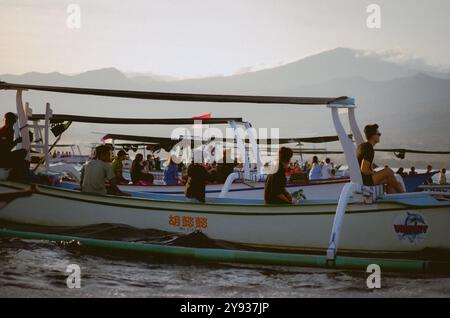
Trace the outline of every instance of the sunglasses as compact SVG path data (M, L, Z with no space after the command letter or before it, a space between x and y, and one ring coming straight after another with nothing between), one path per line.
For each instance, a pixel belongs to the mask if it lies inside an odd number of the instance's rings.
M379 136L383 135L379 132L377 133L375 134Z

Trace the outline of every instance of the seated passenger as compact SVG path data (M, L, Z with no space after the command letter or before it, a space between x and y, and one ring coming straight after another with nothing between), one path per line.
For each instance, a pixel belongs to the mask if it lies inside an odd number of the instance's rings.
M111 162L111 148L105 145L101 145L96 147L95 155L94 159L86 163L81 170L81 179L80 183L82 192L104 195L106 194L123 195L128 195L117 188L115 174ZM109 182L109 187L107 187L105 182Z
M172 155L170 155L166 163L164 170L164 177L163 179L166 185L174 185L178 184L178 168L172 157Z
M231 157L230 150L226 148L223 152L223 156L222 160L223 161L216 164L216 181L219 183L225 183L226 180L229 175L234 172L234 168L236 167L236 164L234 160L233 161Z
M309 180L317 180L321 178L321 170L322 170L317 156L314 156L312 162L309 173Z
M112 165L116 178L117 183L126 184L128 184L129 181L125 178L123 176L123 160L126 160L127 156L127 154L124 150L120 150L117 155L117 157L113 159Z
M292 149L285 147L281 147L279 151L279 159L278 168L277 172L268 176L265 183L264 199L266 203L271 204L292 204L292 197L286 189L286 185L287 181L285 173L285 169L289 166L289 163L293 155Z
M4 114L5 124L0 130L0 168L10 169L8 179L19 181L23 181L27 179L29 166L29 162L25 160L28 152L24 149L12 150L16 145L22 142L22 138L20 137L14 140L14 126L17 121L17 116L11 112Z
M440 185L444 185L447 184L446 173L446 169L444 168L442 168L439 174L438 181L438 182Z
M403 177L404 176L407 174L404 172L404 168L402 167L401 167L396 171L396 175L397 174Z
M211 176L209 172L203 164L199 163L194 163L194 162L189 165L187 172L187 181L185 185L185 195L188 201L195 202L205 202L205 197L206 185L207 181L211 181Z
M381 134L378 130L378 124L374 124L372 125L367 125L364 129L364 131L367 141L359 145L356 152L364 185L370 186L383 184L387 185L386 191L389 193L400 193L405 192L403 188L398 182L393 171L389 168L385 168L377 172L373 171L374 150L373 146L379 143Z
M321 171L321 179L327 179L331 178L331 171L333 168L330 158L326 158L325 163L322 168Z
M336 169L331 169L330 176L331 180L332 179L336 178Z
M143 155L138 153L132 163L131 170L131 178L133 183L153 183L154 179L153 175L149 173L144 173L145 165L145 163L143 163Z

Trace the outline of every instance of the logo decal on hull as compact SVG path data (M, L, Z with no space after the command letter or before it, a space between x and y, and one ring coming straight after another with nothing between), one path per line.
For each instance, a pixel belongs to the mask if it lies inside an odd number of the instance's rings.
M397 217L394 223L393 227L396 234L399 240L405 242L405 243L416 244L425 238L429 227L425 220L424 216L418 213L406 212L406 214L403 214Z
M208 219L205 217L197 217L185 216L173 215L169 215L168 222L169 225L175 227L187 229L206 229L208 226Z

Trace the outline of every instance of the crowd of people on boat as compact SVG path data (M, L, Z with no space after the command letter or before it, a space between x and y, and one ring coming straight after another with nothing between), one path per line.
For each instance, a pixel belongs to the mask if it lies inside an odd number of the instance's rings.
M155 177L151 172L161 170L161 159L149 154L146 161L141 153L137 153L131 165L130 174L131 180L125 179L123 172L124 168L123 162L129 159L128 154L123 150L118 151L116 157L112 157L113 149L111 145L101 145L96 147L94 157L82 166L80 186L81 191L90 193L103 194L128 195L119 189L118 185L122 184L149 185L153 184ZM207 183L224 183L229 175L238 167L242 168L237 159L231 160L229 150L224 150L223 156L224 160L220 162L206 163L191 162L188 166L183 163L176 163L171 154L164 165L163 180L166 185L184 185L186 200L198 202L205 202L205 189ZM278 154L278 166L275 172L266 176L264 198L267 203L292 203L292 197L286 189L287 177L292 181L292 176L297 175L308 176L309 180L331 179L336 177L336 169L330 158L320 161L318 157L314 156L311 163L305 162L291 161L294 153L289 147L281 147ZM357 147L356 154L363 182L365 186L385 185L387 193L401 193L405 191L402 186L397 180L396 175L407 176L405 170L401 167L395 172L387 166L375 172L374 157L374 146L380 142L381 135L377 124L365 126L364 131L366 141ZM5 124L0 130L0 168L5 168L9 170L9 180L26 180L29 173L30 162L26 159L28 152L24 149L13 150L16 145L22 142L22 138L15 138L14 126L17 121L17 116L13 113L7 113L4 117ZM438 184L447 184L446 168L439 171ZM426 183L433 183L431 177L433 173L432 166L428 165L427 172L430 176ZM417 174L415 167L411 167L409 175L413 176Z
M82 178L81 187L84 192L124 194L118 189L117 184L127 184L131 182L138 185L148 185L154 183L154 177L151 172L149 157L145 161L142 154L136 154L131 166L131 181L123 178L123 161L129 157L124 150L118 151L117 156L111 161L111 147L105 145L97 147L95 158L87 163L82 170ZM165 185L175 185L184 184L186 200L197 202L205 202L205 191L207 183L219 182L223 183L238 165L237 161L229 160L229 154L226 149L222 156L226 159L219 163L192 163L187 166L182 163L176 163L172 156L168 158L164 166L163 178ZM320 161L317 156L313 157L311 165L307 162L301 163L297 161L291 162L293 151L289 148L283 147L279 149L278 160L278 166L275 173L268 175L265 184L264 200L268 203L287 203L292 202L292 197L286 189L287 177L293 174L307 174L310 180L328 179L336 177L336 170L330 158ZM397 180L393 171L387 166L375 172L374 161L374 146L379 143L381 134L378 129L378 125L367 125L364 130L366 141L358 146L356 153L364 185L370 186L384 184L388 193L401 193L405 191ZM446 184L445 169L440 172L439 183ZM409 175L417 174L415 167L411 167ZM403 176L405 175L404 169L400 168L396 173ZM427 166L427 172L432 172L432 166ZM108 189L104 184L105 178L109 184Z

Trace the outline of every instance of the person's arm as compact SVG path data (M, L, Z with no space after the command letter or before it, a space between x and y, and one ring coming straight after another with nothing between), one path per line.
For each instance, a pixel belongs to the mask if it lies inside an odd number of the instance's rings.
M280 195L279 193L276 197L280 200L287 203L292 203L292 197L286 193L281 193Z
M371 165L369 161L365 159L363 159L361 165L361 172L365 175L372 175L373 173L372 168L371 170Z
M275 186L276 192L280 192L275 195L280 201L287 203L292 204L292 197L288 191L286 189L286 179L277 175L275 175L273 181Z
M292 197L290 193L286 190L285 189L284 194L290 201L291 202L292 201Z
M113 178L109 180L109 185L112 191L117 195L125 196L129 196L131 195L120 190L118 186L115 178Z
M105 179L108 180L109 185L111 190L117 195L129 196L129 194L123 192L118 188L117 183L117 182L114 170L112 166L112 164L105 164L104 167Z
M18 137L17 139L12 142L12 146L11 149L17 145L18 144L22 142L23 141L22 137Z
M7 146L8 150L9 151L10 151L18 144L22 142L22 137L18 137L15 141L14 138L14 131L11 129L4 129L1 134L0 137L1 138L2 138Z

